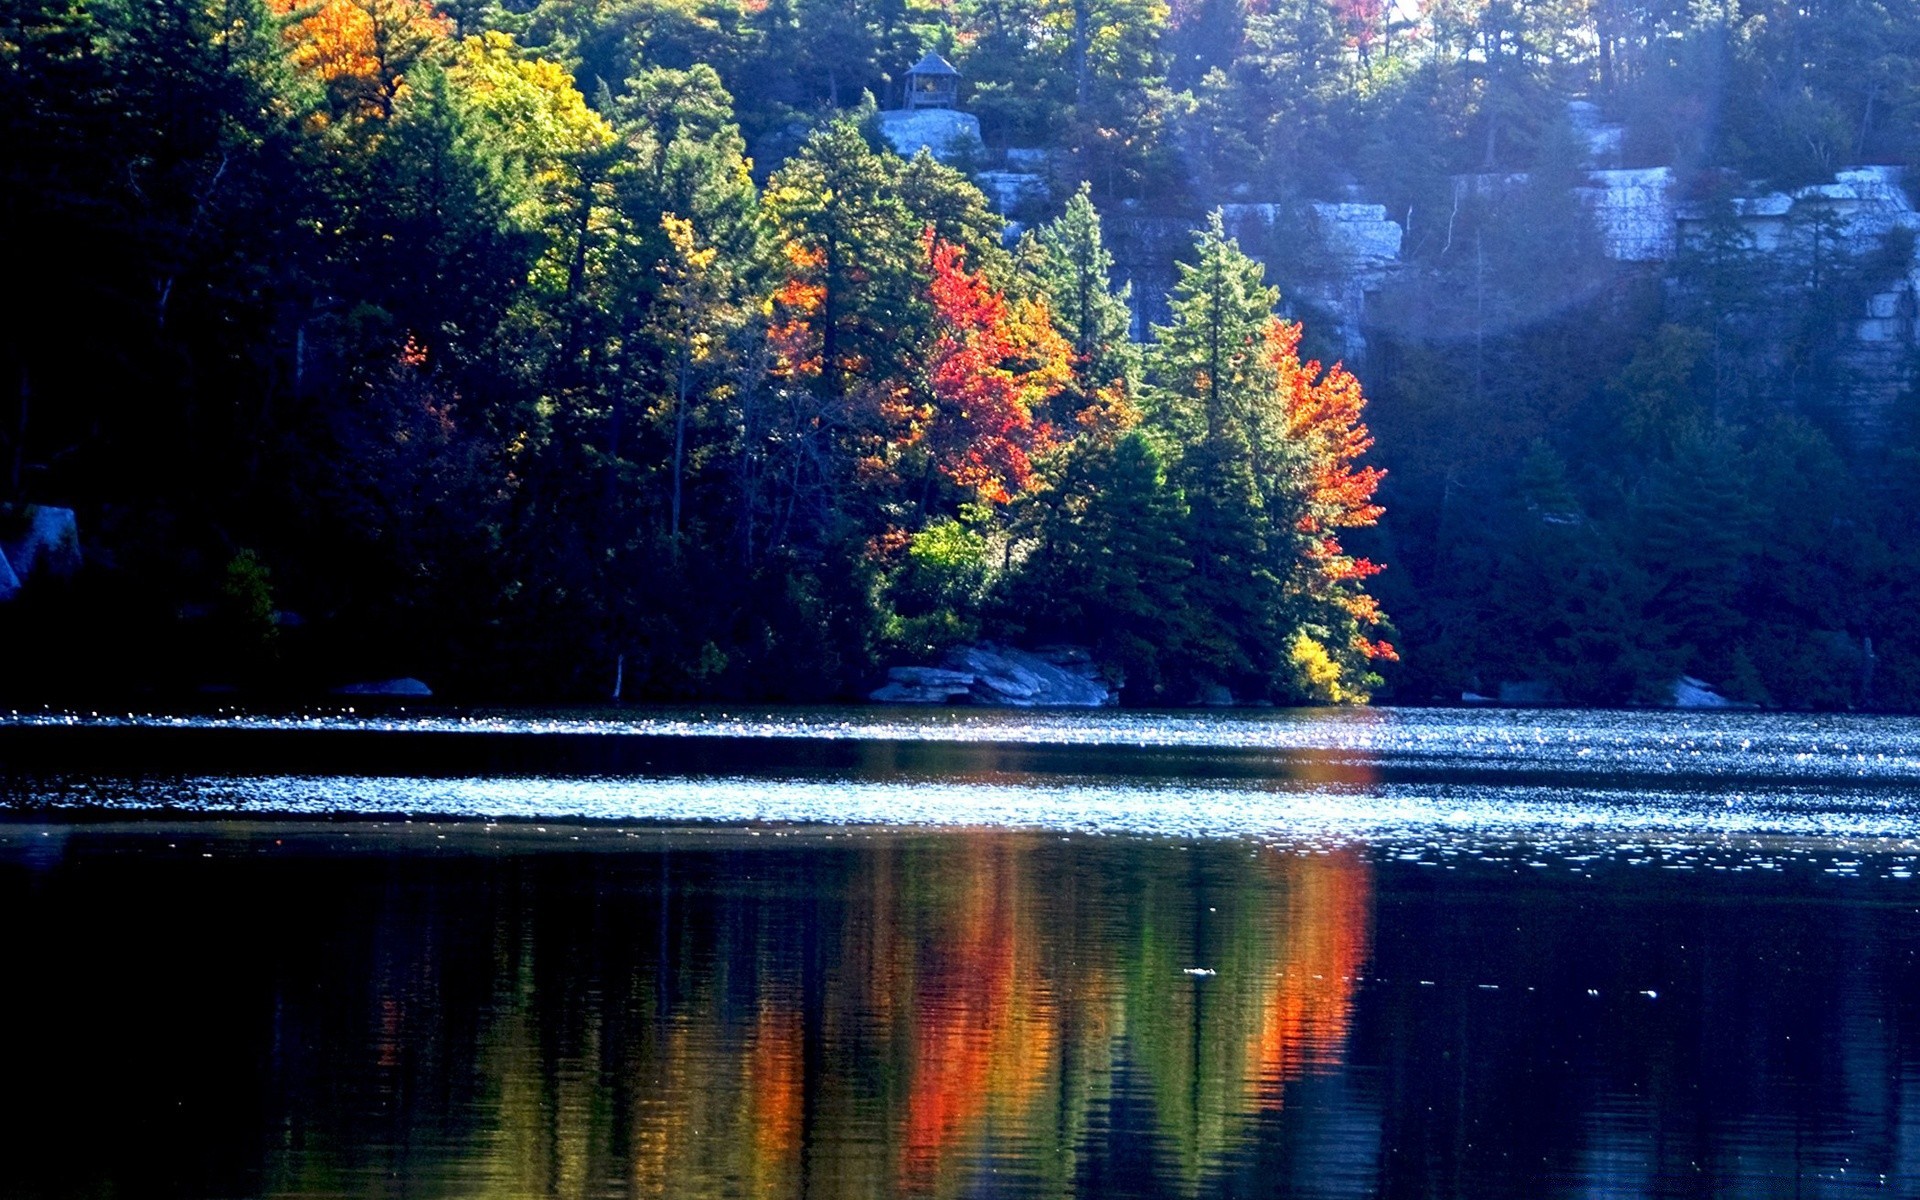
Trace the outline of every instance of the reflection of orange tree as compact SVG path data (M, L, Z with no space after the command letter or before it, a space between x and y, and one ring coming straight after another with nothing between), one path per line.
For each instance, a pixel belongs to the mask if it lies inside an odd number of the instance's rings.
M773 1003L769 997L762 997L758 1019L751 1037L743 1083L747 1124L752 1132L753 1153L741 1194L755 1198L798 1194L803 1102L803 1024L797 1007Z
M1263 854L1270 872L1282 880L1288 916L1274 925L1279 944L1277 971L1271 979L1255 1044L1250 1048L1249 1099L1261 1109L1279 1109L1284 1085L1318 1068L1336 1066L1348 1032L1354 990L1368 954L1371 874L1366 858L1350 849L1332 855L1304 857Z
M1097 849L1062 849L1036 835L978 832L871 846L845 881L843 920L804 961L792 953L793 924L765 905L744 922L722 919L727 946L676 960L672 1009L652 1012L653 980L634 979L623 994L641 999L620 1037L604 1040L597 1006L556 1023L532 983L532 947L504 959L479 1067L497 1120L475 1138L471 1194L582 1194L623 1175L635 1197L958 1195L985 1155L1016 1156L1048 1193L1071 1191L1104 1102L1123 1086L1151 1103L1151 1149L1173 1189L1194 1195L1253 1137L1259 1114L1280 1109L1288 1084L1339 1061L1368 948L1371 876L1362 853L1294 854L1220 847L1107 861L1125 870L1086 869ZM605 1083L610 1068L631 1083L632 1109L609 1108ZM1180 973L1193 964L1215 968L1217 976L1196 980ZM801 998L811 979L819 1010L807 1015Z
M1040 970L1030 884L1029 842L972 838L961 858L959 876L950 880L951 900L932 913L929 927L919 930L921 955L907 1011L913 1019L911 1079L906 1099L900 1166L902 1191L931 1193L942 1180L955 1182L950 1160L962 1143L979 1137L986 1117L998 1118L1019 1130L1048 1082L1058 1030L1053 992Z
M647 1197L735 1196L766 1199L799 1195L804 1094L803 1029L800 1009L786 989L768 988L759 996L756 1017L741 1040L723 1043L713 1033L725 1025L711 992L699 996L666 1023L662 1042L654 1049L654 1086L643 1092L633 1130L632 1195Z
M911 1045L910 1077L899 1119L899 1190L917 1193L956 1193L963 1185L963 1159L984 1149L987 1136L1014 1142L1060 1185L1073 1178L1090 1108L1112 1091L1117 1052L1147 1073L1160 1145L1183 1184L1193 1189L1250 1135L1258 1111L1279 1109L1286 1084L1337 1062L1346 1037L1356 983L1367 954L1372 877L1362 853L1304 855L1272 852L1214 860L1223 873L1201 891L1171 857L1132 882L1127 895L1078 896L1042 876L1041 841L1021 835L973 835L954 853L887 856L871 882L893 904L867 908L846 949L868 969L850 973L873 986L869 1012L890 1014L895 1046ZM1205 960L1219 975L1195 982L1180 971ZM1126 962L1124 983L1094 964Z
M1196 889L1191 878L1160 874L1144 880L1135 908L1134 953L1127 980L1125 1056L1147 1073L1161 1151L1190 1192L1248 1137L1258 1110L1279 1108L1285 1084L1337 1059L1346 1031L1356 976L1366 953L1371 876L1359 854L1305 855L1264 852L1257 861ZM1186 966L1205 966L1218 974L1194 980L1181 976Z

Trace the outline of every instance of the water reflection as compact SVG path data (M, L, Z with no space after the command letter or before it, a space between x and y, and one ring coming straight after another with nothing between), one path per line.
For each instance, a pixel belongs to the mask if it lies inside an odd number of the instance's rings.
M1308 1071L1337 1067L1365 936L1368 867L1354 854L1301 858L1270 852L1208 864L1201 879L1179 854L1114 875L1032 836L998 834L938 843L892 841L850 857L831 897L835 920L794 928L795 908L756 901L717 916L727 953L670 970L672 1000L652 1012L657 1051L646 1060L632 1123L634 1195L842 1196L975 1194L986 1177L1002 1190L1066 1195L1083 1175L1118 1086L1150 1104L1151 1175L1191 1195L1247 1140L1260 1109L1281 1104L1285 1085ZM1197 958L1212 963L1212 977L1184 973ZM796 880L782 879L768 898L790 895Z
M14 1032L12 1092L31 1101L0 1135L6 1195L735 1197L1026 1196L1829 1194L1902 1180L1920 1141L1913 899L1898 881L1799 872L1678 876L1614 863L1594 875L1477 865L1453 873L1374 854L1021 832L701 834L580 829L577 848L534 851L473 827L259 824L71 828L51 853L33 826L0 826L0 899L17 935L0 1015Z

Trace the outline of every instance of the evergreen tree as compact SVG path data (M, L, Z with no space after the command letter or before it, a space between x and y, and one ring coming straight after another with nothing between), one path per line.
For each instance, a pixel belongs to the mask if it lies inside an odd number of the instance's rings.
M1041 640L1091 641L1099 660L1121 671L1127 696L1149 703L1178 703L1192 698L1171 685L1189 680L1191 599L1186 590L1194 566L1183 541L1188 514L1179 491L1172 486L1151 437L1137 429L1115 437L1086 441L1062 461L1046 490L1035 545L1006 590L1027 633Z
M1150 415L1180 447L1174 475L1190 509L1186 541L1195 565L1187 596L1194 615L1192 662L1200 681L1265 695L1282 675L1286 652L1281 573L1276 560L1288 537L1278 529L1261 484L1279 474L1283 431L1274 411L1276 381L1265 353L1265 335L1279 292L1264 283L1263 270L1226 235L1217 210L1196 241L1194 264L1183 264L1171 301L1172 324L1156 328L1149 359L1156 400Z
M1263 400L1271 393L1271 380L1262 357L1265 327L1279 300L1279 289L1266 285L1262 266L1242 252L1237 242L1226 234L1221 213L1215 209L1195 241L1194 262L1179 264L1179 278L1169 300L1173 323L1154 327L1149 359L1152 381L1159 390L1154 416L1187 443L1241 441L1252 451L1258 439Z
M1084 183L1059 218L1040 229L1036 240L1041 252L1034 265L1039 284L1050 300L1055 323L1072 348L1076 408L1085 408L1104 393L1118 392L1124 398L1138 395L1140 383L1139 355L1129 336L1131 324L1130 285L1112 286L1113 257L1103 244L1099 215L1092 204L1090 187Z
M848 365L857 364L864 373L891 362L899 342L896 323L908 319L914 308L912 278L918 254L918 235L894 186L898 168L869 146L854 121L842 119L814 132L797 155L769 180L767 202L771 222L796 276L819 287L817 310L808 320L817 342L816 369L822 394L831 405L844 400L849 390Z

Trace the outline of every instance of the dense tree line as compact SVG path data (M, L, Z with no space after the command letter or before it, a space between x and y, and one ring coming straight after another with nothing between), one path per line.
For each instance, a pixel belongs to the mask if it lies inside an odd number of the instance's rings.
M1381 494L1394 513L1382 599L1399 616L1409 655L1398 685L1425 694L1494 693L1503 682L1530 681L1532 694L1599 702L1662 701L1679 675L1702 677L1743 702L1822 707L1920 705L1920 541L1915 541L1914 395L1870 405L1851 355L1852 320L1868 291L1904 274L1912 246L1899 237L1864 255L1816 263L1818 237L1762 252L1730 221L1661 273L1609 263L1583 242L1582 213L1564 190L1543 184L1463 211L1455 230L1468 252L1395 289L1369 371L1379 403L1373 413L1393 476ZM1564 241L1534 240L1525 232L1533 221L1572 230Z
M7 606L19 678L263 683L411 672L474 694L809 697L850 694L877 669L973 636L1096 642L1139 701L1186 702L1218 684L1245 698L1318 699L1450 697L1519 680L1571 701L1655 700L1684 672L1758 703L1920 705L1919 428L1906 400L1861 419L1849 321L1911 260L1910 240L1842 250L1809 205L1787 249L1758 247L1735 215L1738 195L1821 182L1849 163L1920 163L1920 9L1889 1L1179 0L0 0L0 204L25 305L0 336L0 502L77 505L89 550L86 576ZM1684 198L1717 216L1664 268L1611 263L1574 195L1583 157L1566 102L1579 96L1622 128L1615 163L1671 167ZM1321 272L1309 200L1380 202L1405 229L1404 267L1367 313L1370 458L1358 393L1300 287ZM957 63L989 160L948 166L880 152L869 120L928 46ZM1096 213L1171 216L1198 228L1163 329L1130 330ZM965 175L1022 146L1053 186L1014 241ZM1253 263L1206 213L1249 198L1283 214ZM1375 596L1399 619L1392 650Z
M39 581L6 609L14 688L211 684L294 689L372 675L418 674L466 695L818 698L851 694L887 662L921 659L974 635L1090 641L1139 700L1182 703L1213 687L1272 700L1364 698L1392 651L1341 532L1377 519L1357 382L1298 357L1299 327L1278 319L1259 267L1216 227L1202 235L1172 323L1144 359L1133 345L1088 194L1017 244L962 171L877 150L858 112L828 113L757 183L721 65L730 53L704 13L664 30L565 5L520 12L410 0L9 1L5 15L6 227L32 301L5 335L9 520L37 501L80 508L88 567L71 582ZM855 61L806 59L841 89L870 82Z

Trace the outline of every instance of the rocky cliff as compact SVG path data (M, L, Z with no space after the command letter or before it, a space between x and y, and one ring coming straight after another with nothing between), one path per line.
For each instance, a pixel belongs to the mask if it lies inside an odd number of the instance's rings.
M1752 191L1732 204L1740 239L1752 253L1788 260L1812 254L1808 239L1826 239L1820 252L1861 261L1905 246L1906 260L1878 273L1848 321L1850 334L1844 364L1856 385L1847 412L1859 436L1870 437L1880 428L1885 405L1904 391L1920 334L1920 217L1899 167L1867 166L1840 171L1832 181L1787 191ZM1294 316L1309 312L1330 324L1324 329L1351 363L1364 363L1369 304L1402 270L1402 227L1382 206L1350 202L1273 203L1241 202L1221 206L1226 225L1249 254L1268 262ZM1575 192L1591 215L1603 254L1617 262L1665 272L1686 250L1706 237L1714 212L1682 197L1671 169L1595 167ZM1134 335L1144 341L1152 325L1168 320L1167 293L1177 279L1176 261L1189 250L1198 221L1123 212L1108 215L1104 225L1119 277L1133 285ZM1525 174L1459 176L1456 191L1483 194L1526 184ZM1610 144L1604 128L1593 136L1603 149Z

